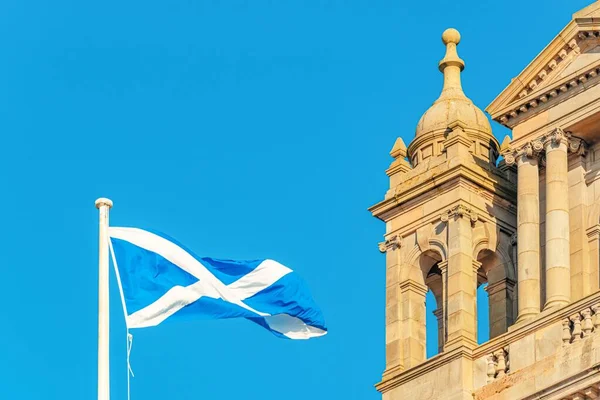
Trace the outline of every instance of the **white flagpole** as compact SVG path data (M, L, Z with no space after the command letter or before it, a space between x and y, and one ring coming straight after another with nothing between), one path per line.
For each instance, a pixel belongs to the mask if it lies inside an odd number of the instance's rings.
M101 198L95 201L96 208L99 210L99 269L98 336L98 400L110 400L109 349L109 245L108 240L109 210L113 204L111 200L106 198Z

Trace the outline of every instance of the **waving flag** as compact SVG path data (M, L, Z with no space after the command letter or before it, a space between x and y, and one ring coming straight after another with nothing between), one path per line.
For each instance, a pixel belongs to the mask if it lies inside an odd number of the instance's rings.
M273 260L232 261L198 257L171 238L159 233L133 228L109 227L110 247L123 299L128 329L155 326L165 321L188 319L246 318L262 326L278 336L291 339L305 339L321 336L327 333L322 313L313 300L305 284L291 269Z

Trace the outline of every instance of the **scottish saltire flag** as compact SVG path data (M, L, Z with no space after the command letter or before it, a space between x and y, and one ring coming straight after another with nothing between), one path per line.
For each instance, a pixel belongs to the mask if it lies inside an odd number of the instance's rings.
M189 319L203 319L246 318L262 326L278 336L291 339L305 339L325 335L327 331L322 313L313 300L305 284L291 269L273 260L232 261L198 257L174 240L163 234L134 228L110 227L109 231L111 251L125 308L127 328L141 328L155 326L166 321Z

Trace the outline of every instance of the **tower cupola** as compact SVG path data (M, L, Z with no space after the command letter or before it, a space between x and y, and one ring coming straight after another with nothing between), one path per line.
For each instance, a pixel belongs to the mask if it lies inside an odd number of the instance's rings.
M473 142L471 153L490 162L495 163L497 157L499 145L493 134L489 121L483 112L465 95L461 83L461 73L464 69L465 65L464 61L458 56L457 47L461 39L460 33L455 29L447 29L442 36L442 40L446 47L446 54L439 64L439 70L444 74L444 82L442 91L439 97L429 109L422 116L417 126L415 138L408 148L408 155L413 167L428 158L438 156L444 152L444 142L452 127L459 124Z

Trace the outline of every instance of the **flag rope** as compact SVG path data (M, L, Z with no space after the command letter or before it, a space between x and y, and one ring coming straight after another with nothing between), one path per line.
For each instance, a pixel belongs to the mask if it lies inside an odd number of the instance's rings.
M125 300L121 281L115 254L109 234L107 232L109 248L117 281L118 286L120 293L121 301L125 318L125 322L127 327L126 332L127 360L126 358L127 366L127 399L131 400L130 387L130 378L135 376L131 366L130 359L133 341L133 335L130 333L127 321L127 312Z
M130 393L130 377L134 377L134 375L130 362L130 357L133 341L133 336L127 329L127 393L127 400L131 400Z

